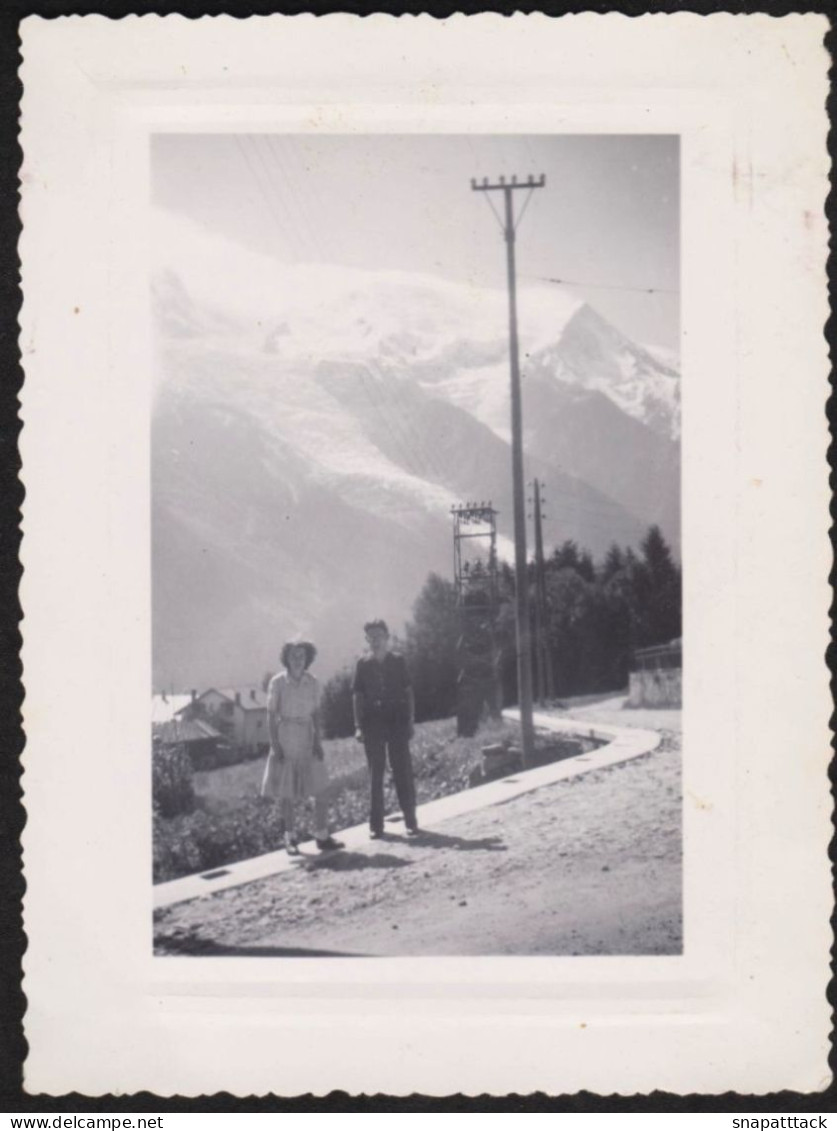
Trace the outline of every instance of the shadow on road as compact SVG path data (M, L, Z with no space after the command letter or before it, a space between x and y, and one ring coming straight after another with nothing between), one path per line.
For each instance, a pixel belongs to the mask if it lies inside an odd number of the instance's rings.
M452 849L466 851L508 851L507 847L499 836L492 836L476 839L470 839L463 837L422 830L415 843L424 847Z
M362 870L372 868L398 868L409 866L412 862L397 856L384 853L375 853L371 855L363 853L347 851L341 851L322 859L314 857L311 862L302 866L314 867L333 871L356 870Z
M293 947L269 946L227 946L205 938L194 937L187 939L155 938L155 953L159 956L178 956L189 955L197 957L267 957L294 958L299 957L320 958L327 957L356 958L369 957L363 953Z

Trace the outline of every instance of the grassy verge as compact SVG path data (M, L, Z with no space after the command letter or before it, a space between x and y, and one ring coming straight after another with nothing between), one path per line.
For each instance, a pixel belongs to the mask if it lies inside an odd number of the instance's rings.
M193 812L166 819L154 817L154 882L160 882L211 869L281 848L283 829L277 804L258 795L265 759L194 774L196 806ZM488 723L473 738L457 738L455 720L449 719L418 724L411 748L419 804L469 788L479 776L483 745L517 743L520 734L516 724ZM365 757L362 746L352 738L324 742L326 761L330 776L329 811L332 828L338 830L363 823L368 817L369 792ZM552 761L576 751L574 744L552 738L538 740L538 762ZM297 827L303 840L311 835L313 808L310 801L298 806ZM386 783L385 809L388 814L398 809L392 784Z

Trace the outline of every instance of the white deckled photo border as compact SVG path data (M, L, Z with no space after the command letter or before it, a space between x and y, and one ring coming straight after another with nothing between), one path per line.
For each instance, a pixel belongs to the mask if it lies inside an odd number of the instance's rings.
M826 317L827 69L824 16L647 16L629 20L616 15L566 17L255 17L247 20L162 17L27 19L22 26L22 279L24 545L25 805L27 1088L30 1092L277 1093L604 1093L818 1090L828 1083L830 909L829 690L824 658L829 600ZM151 957L149 406L151 341L148 290L149 137L157 131L282 133L668 133L681 137L682 231L684 682L684 954L665 958L400 958L363 960Z

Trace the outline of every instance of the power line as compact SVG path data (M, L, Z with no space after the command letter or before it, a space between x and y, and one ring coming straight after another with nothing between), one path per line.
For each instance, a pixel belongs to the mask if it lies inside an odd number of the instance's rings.
M361 365L360 386L370 407L379 413L384 425L392 435L396 448L400 448L400 457L402 461L413 465L413 470L407 473L444 485L446 478L431 446L422 439L396 398L386 395L392 384L387 379L387 370L378 363Z
M542 526L543 519L541 485L537 477L534 481L534 497L533 501L535 540L535 585L534 600L535 653L537 672L538 699L541 706L552 697L552 683L551 660L547 639L547 626L548 612L544 550Z
M534 187L536 186L533 186L525 200L514 226L516 232L522 222L524 216L533 195Z
M292 243L297 254L306 247L326 260L317 229L308 212L305 193L299 190L293 179L291 163L286 157L279 140L273 135L248 135L244 140L251 143L247 148L240 137L236 139L254 183L263 196L274 223L289 249ZM369 405L377 414L392 436L397 454L389 458L407 467L409 474L441 485L447 477L442 471L432 444L421 440L395 399L384 394L389 383L380 379L386 373L381 364L359 366L359 385Z
M236 135L235 141L251 177L252 182L261 194L264 200L267 212L271 218L282 240L282 246L292 250L292 244L285 224L278 212L272 192L266 190L261 177L245 145L245 141L252 141L249 135Z
M537 279L537 283L553 283L557 286L576 286L585 291L634 291L638 294L680 294L680 290L673 290L669 287L659 286L621 286L615 283L582 283L577 279L562 279L554 278L548 275L523 275L528 279Z
M271 156L266 156L262 146L267 143L266 135L251 135L250 139L253 153L262 169L271 200L276 202L281 209L287 221L286 230L291 238L290 242L295 256L299 259L301 246L300 235L304 237L286 194L278 191L274 173L278 164Z
M324 261L323 249L316 226L309 216L307 194L299 189L292 166L292 159L286 153L275 134L262 135L264 143L271 156L273 165L287 190L288 199L293 202L294 210L300 222L298 227L304 229L302 233L305 242L310 250L306 255L310 258L311 250Z
M502 220L498 212L488 194L487 192L485 195L485 199L495 217L501 231L505 233L505 228Z

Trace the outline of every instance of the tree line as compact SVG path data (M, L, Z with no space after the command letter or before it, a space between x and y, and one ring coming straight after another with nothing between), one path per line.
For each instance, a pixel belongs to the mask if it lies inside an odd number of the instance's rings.
M543 630L551 664L555 698L622 689L627 685L633 651L679 638L682 630L682 574L658 526L651 526L637 550L613 544L599 563L570 539L554 550L545 561L546 607L543 612ZM415 689L417 721L448 717L457 712L460 624L454 583L431 572L415 602L404 640L396 645L406 656ZM498 569L499 606L496 627L502 704L517 703L517 686L514 569L505 562ZM323 695L323 722L327 738L352 734L351 670L346 668L326 683ZM534 611L536 582L535 565L529 565L530 605Z

